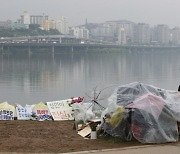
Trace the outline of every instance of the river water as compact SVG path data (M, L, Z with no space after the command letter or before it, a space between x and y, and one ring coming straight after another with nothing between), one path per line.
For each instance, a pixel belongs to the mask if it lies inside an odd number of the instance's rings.
M36 54L26 55L17 54L0 55L0 102L8 101L11 105L17 103L22 105L29 104L35 104L41 102L54 101L69 98L73 96L83 96L90 95L91 91L96 87L100 89L105 87L114 86L113 88L117 86L133 82L140 82L150 84L162 88L176 91L180 83L180 51L122 51L124 52L118 51L105 50L103 51L94 51L61 53L53 55L47 53L41 54Z

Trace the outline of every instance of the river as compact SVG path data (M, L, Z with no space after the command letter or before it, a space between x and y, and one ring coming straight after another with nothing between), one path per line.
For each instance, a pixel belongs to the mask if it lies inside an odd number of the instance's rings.
M25 54L0 54L0 102L8 101L11 105L17 103L22 105L29 104L35 104L41 102L53 101L79 96L90 96L94 88L101 89L111 86L114 88L121 85L133 82L140 82L150 84L162 88L170 90L177 90L180 83L180 51L116 51L107 50L101 51L71 52L52 55L47 53L43 54L34 54L29 55Z

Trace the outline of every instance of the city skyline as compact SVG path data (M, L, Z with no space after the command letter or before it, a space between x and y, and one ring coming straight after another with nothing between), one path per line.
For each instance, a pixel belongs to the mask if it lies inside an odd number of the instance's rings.
M159 24L166 24L171 27L180 26L179 6L180 2L177 0L159 0L157 1L153 0L149 1L139 0L134 1L128 0L119 0L121 1L114 0L108 1L110 0L72 0L52 0L54 1L46 0L0 0L0 21L8 19L15 21L19 16L22 12L27 11L32 14L42 14L44 13L48 15L53 19L59 16L65 16L68 21L70 26L74 26L84 24L86 19L88 19L88 22L95 23L101 23L110 20L117 20L126 19L137 23L140 22L147 23L153 26Z
M110 22L128 22L136 24L145 24L149 25L149 27L153 28L159 25L166 25L171 29L178 27L180 27L180 25L177 25L171 26L167 24L159 23L153 25L149 23L141 21L134 22L134 21L126 19L108 20L100 22L88 22L88 21L87 17L83 23L79 23L78 25L67 25L70 27L76 27L83 26L87 24L102 24ZM65 18L68 24L70 23L68 22L70 22L66 16L62 15L57 16L53 18L54 17L49 16L49 14L44 13L40 13L38 14L32 13L26 10L25 11L21 12L18 16L14 18L14 20L7 18L5 19L4 17L4 20L0 20L0 22L11 22L16 23L20 21L22 16L23 16L25 12L26 13L31 17L44 17L48 18L45 20L54 21L59 20L61 18ZM32 24L34 23L29 23ZM30 20L32 20L31 18Z

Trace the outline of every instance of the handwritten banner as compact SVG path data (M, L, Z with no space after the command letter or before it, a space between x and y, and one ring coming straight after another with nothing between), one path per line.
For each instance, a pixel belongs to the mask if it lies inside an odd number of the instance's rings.
M72 99L66 99L68 100L55 101L51 102L47 102L47 105L49 109L54 120L58 120L56 121L63 120L72 120L74 119L73 108L69 105L72 103Z

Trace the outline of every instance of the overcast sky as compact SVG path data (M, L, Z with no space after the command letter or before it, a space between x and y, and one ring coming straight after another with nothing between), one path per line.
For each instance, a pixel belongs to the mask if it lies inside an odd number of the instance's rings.
M125 19L136 22L136 23L141 22L149 23L152 26L158 24L166 24L172 27L176 26L180 26L180 0L0 0L0 20L4 20L8 19L15 20L20 17L20 16L24 11L28 11L29 14L40 15L43 13L47 14L50 18L54 19L59 16L65 16L68 21L70 26L75 25L84 24L87 17L88 22L102 22L110 20L118 20Z

